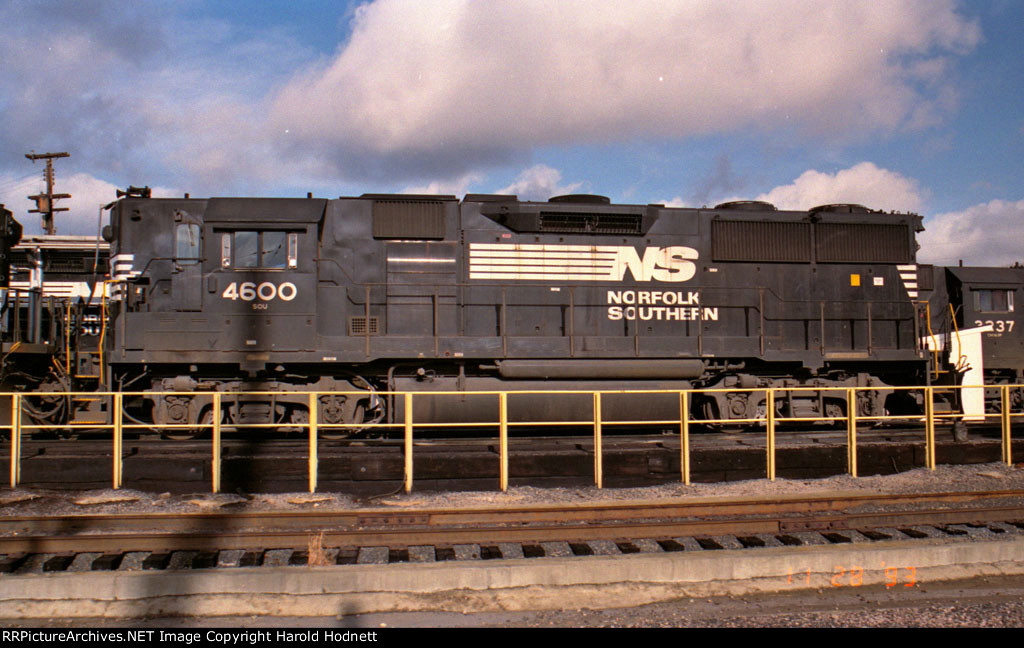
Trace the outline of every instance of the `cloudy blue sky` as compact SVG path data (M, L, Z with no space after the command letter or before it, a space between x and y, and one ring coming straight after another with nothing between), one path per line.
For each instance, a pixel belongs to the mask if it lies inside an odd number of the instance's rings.
M921 261L1000 265L1024 260L1024 3L1017 0L737 0L596 0L328 1L186 0L159 2L6 0L0 4L0 124L0 198L33 233L40 228L25 196L42 188L42 166L24 158L26 152L69 151L71 158L57 161L57 190L73 194L70 213L58 217L58 233L95 233L99 205L113 199L115 187L150 184L159 195L339 196L375 192L510 192L534 200L570 192L600 193L617 202L699 206L739 198L770 200L781 208L803 209L830 202L859 202L878 209L914 211L926 216Z

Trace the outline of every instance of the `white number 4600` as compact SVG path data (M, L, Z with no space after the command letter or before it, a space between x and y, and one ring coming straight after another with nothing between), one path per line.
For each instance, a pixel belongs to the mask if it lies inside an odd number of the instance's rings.
M222 298L234 300L252 301L257 298L262 301L270 301L276 298L286 301L292 301L297 295L297 287L291 282L285 282L279 285L269 282L263 282L259 284L252 282L244 282L240 284L232 281L221 294Z

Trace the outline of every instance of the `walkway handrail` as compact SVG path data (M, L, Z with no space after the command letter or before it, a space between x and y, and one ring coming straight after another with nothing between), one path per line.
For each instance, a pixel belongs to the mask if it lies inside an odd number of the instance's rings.
M764 425L767 443L766 479L776 479L775 429L782 423L845 422L847 431L847 473L857 477L857 428L861 422L921 421L925 423L926 467L935 470L935 430L937 422L962 419L963 412L935 412L935 393L977 388L999 391L999 412L984 414L985 420L998 418L1001 428L1001 462L1012 465L1011 427L1014 418L1024 418L1024 412L1012 411L1010 390L1024 389L1024 385L1008 384L1002 385L825 387L725 388L718 389L568 390L392 392L380 391L375 395L401 398L405 409L402 422L359 424L362 429L401 429L404 437L404 488L408 493L413 487L414 432L418 428L468 428L497 427L499 439L498 485L502 491L508 490L509 428L578 425L593 427L594 481L597 488L603 488L603 462L602 435L606 426L678 426L680 437L680 467L682 483L690 485L690 424ZM10 488L16 488L20 480L21 444L25 431L59 429L111 430L113 438L113 489L121 488L123 481L123 434L125 430L210 429L212 438L212 491L221 490L221 443L225 394L233 399L272 395L280 392L46 392L46 398L110 398L110 423L25 424L25 400L34 397L32 393L0 392L0 405L10 404L10 420L0 426L10 432ZM207 423L185 424L162 424L139 422L125 413L125 403L133 396L206 396L212 398L212 420ZM589 395L592 399L593 417L585 420L509 421L509 408L519 395L552 395ZM495 396L497 406L494 421L446 423L414 421L414 399L445 397ZM679 418L665 419L609 420L602 410L603 398L611 395L677 395ZM765 394L764 414L749 418L693 419L691 409L693 397L719 392ZM289 427L305 427L308 434L309 492L317 491L319 430L357 427L351 423L324 423L317 420L320 396L368 396L366 391L308 391L309 421L285 424ZM878 391L921 391L924 401L924 414L864 415L857 412L858 393ZM780 394L797 392L836 393L836 399L845 403L846 413L840 416L780 416L775 407ZM258 430L282 427L277 423L243 423L232 427Z

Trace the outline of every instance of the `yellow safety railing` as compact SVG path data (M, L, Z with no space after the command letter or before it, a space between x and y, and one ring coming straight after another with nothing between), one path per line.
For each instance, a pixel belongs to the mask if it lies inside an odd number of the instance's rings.
M402 398L404 409L402 420L389 423L323 423L318 420L319 398L326 395L367 398L366 391L308 392L309 415L307 423L249 423L229 424L232 428L247 429L305 428L308 433L309 491L316 492L318 474L318 432L333 429L400 429L404 437L404 487L407 492L413 490L414 464L414 433L416 429L499 428L499 487L505 492L509 479L509 432L512 427L589 426L593 427L594 481L598 488L603 487L603 462L602 435L608 426L643 426L678 427L680 435L680 467L682 483L690 485L690 425L741 425L764 426L766 442L766 478L773 481L776 476L776 430L780 425L796 423L847 424L847 473L857 477L857 426L866 422L924 422L925 428L926 467L935 470L936 425L965 417L961 411L935 412L936 392L950 393L963 389L999 390L999 411L983 415L984 420L998 420L1001 428L1001 462L1012 465L1011 427L1014 419L1024 418L1024 411L1012 411L1010 394L1024 385L917 386L738 388L678 390L554 390L502 391L376 392L377 397ZM282 392L46 392L47 399L65 397L70 402L75 396L109 399L110 423L25 424L25 400L35 393L0 393L0 405L10 405L10 419L0 423L0 429L10 432L10 487L15 488L20 480L22 435L40 430L111 430L113 438L113 488L123 485L123 435L126 430L164 431L208 429L212 437L211 488L217 493L221 486L221 445L225 399L233 403L249 397L282 396ZM184 396L209 398L212 403L212 419L207 423L163 424L140 422L125 413L125 403L130 397ZM497 404L496 418L491 422L415 422L414 405L421 398L495 396ZM509 421L509 409L518 397L535 394L592 397L592 418L584 420ZM602 413L606 397L650 395L675 395L678 400L678 417L669 419L611 420ZM717 392L733 394L764 394L764 413L748 418L693 419L691 409L693 397ZM910 391L924 394L923 413L891 415L863 415L857 412L858 393L874 391ZM780 416L775 408L780 399L799 392L813 392L844 403L846 412L838 416ZM299 394L288 392L293 402Z

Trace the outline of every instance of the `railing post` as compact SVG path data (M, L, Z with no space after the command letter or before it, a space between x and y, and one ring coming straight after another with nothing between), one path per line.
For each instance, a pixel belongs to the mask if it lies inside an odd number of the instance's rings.
M11 394L11 446L10 469L10 484L11 488L16 488L20 480L20 473L21 409L21 394Z
M689 404L690 392L679 391L680 407L681 452L681 464L682 480L685 485L690 485L690 459L689 436Z
M309 437L309 492L312 493L316 492L318 479L318 448L317 444L318 428L318 392L311 392L309 395L309 413L308 417Z
M222 416L221 405L221 392L213 392L213 426L212 435L213 439L212 478L212 492L216 493L220 491L221 481L221 420Z
M847 388L847 421L848 443L848 473L854 477L858 477L856 435L857 427L857 411L856 392L854 388Z
M935 429L934 406L934 388L928 385L925 389L925 407L926 429L926 467L931 470L935 470Z
M1002 440L1002 460L1007 466L1012 466L1012 449L1011 426L1011 413L1009 391L1009 385L1003 385L1001 388L1001 408L1000 412L1001 416Z
M508 447L507 392L499 392L499 436L500 472L500 488L502 492L506 492L508 487Z
M601 392L593 392L594 433L594 462L595 483L598 489L603 488L603 462L602 457Z
M112 398L113 420L114 449L113 464L113 487L115 490L121 488L123 481L123 420L122 416L123 396L121 393L115 393Z
M769 388L766 393L766 416L767 438L767 477L770 481L774 481L776 476L775 453L775 421L774 390Z
M405 492L411 492L413 484L413 393L407 393L404 395L405 411L404 421L405 423L404 429L405 435L404 445L405 461Z

